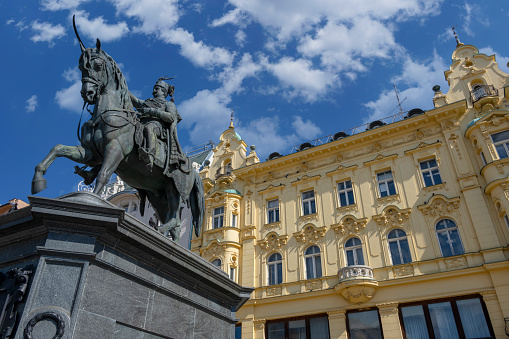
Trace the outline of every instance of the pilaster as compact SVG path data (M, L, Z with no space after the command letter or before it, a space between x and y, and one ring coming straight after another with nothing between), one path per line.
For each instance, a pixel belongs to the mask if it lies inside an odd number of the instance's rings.
M254 329L254 339L265 339L265 328L266 320L264 319L257 319L253 321Z
M403 339L398 313L398 302L388 303L377 304L381 320L384 338L385 339Z
M328 312L330 339L347 339L346 316L346 310L337 310Z
M480 292L482 296L488 312L495 335L496 338L503 338L505 334L505 325L504 318L497 295L496 290L494 289L485 290Z

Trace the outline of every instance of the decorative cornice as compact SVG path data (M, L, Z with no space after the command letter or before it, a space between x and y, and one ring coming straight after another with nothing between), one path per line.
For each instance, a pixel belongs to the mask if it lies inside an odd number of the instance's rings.
M337 174L338 174L349 171L354 171L359 167L356 165L354 165L346 167L342 165L339 165L335 170L326 173L327 176L331 176Z
M389 227L402 226L406 220L410 217L411 208L404 209L400 209L399 207L392 205L385 207L381 214L372 216L373 218L380 226Z
M299 179L290 183L293 185L297 185L313 181L318 181L321 177L321 175L317 175L309 177L308 175L305 175Z
M285 185L281 183L279 185L275 186L271 184L264 189L258 191L259 194L262 194L278 190L281 190L285 188Z
M428 202L422 205L418 206L418 209L421 210L424 215L433 216L431 217L441 216L447 213L451 213L458 209L460 205L460 198L458 197L452 198L450 199L442 195L435 195L429 199Z
M370 166L377 163L389 160L393 160L397 158L398 156L397 154L387 155L387 156L380 154L379 154L372 160L371 160L364 162L365 167L366 166Z
M205 247L200 248L200 256L205 257L211 258L215 256L217 256L224 253L226 248L226 244L221 244L218 240L214 239Z
M297 241L303 244L310 242L316 242L321 238L325 237L326 228L327 230L326 226L320 227L319 228L311 224L308 224L300 231L293 234Z
M331 225L331 227L336 232L334 233L344 235L355 234L359 234L366 226L368 219L366 218L357 219L354 215L345 215L338 224Z
M288 235L279 235L275 232L269 232L265 237L264 239L259 241L258 244L260 248L266 251L275 250L277 250L286 245L286 244L288 240Z
M405 154L408 155L427 149L436 148L438 148L442 146L442 142L438 141L433 143L427 144L429 143L422 142L418 145L415 148L404 151Z

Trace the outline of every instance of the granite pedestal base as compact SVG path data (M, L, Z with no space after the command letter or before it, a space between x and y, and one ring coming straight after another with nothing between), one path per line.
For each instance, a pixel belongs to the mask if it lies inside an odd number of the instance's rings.
M30 206L0 217L0 308L0 337L21 339L26 338L105 339L109 338L138 339L172 338L177 339L222 339L233 338L236 310L248 299L253 289L243 287L230 280L227 274L130 216L120 209L89 192L75 192L56 199L29 197Z

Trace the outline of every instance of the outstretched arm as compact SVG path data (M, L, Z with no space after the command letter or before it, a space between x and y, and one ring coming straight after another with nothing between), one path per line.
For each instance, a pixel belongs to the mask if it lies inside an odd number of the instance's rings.
M138 109L143 106L144 101L137 98L130 92L129 91L131 101L134 107Z

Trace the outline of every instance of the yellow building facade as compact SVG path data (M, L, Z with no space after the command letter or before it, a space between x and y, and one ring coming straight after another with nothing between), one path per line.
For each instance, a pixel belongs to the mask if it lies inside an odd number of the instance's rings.
M505 330L509 309L509 76L499 69L494 56L480 54L475 46L458 43L453 53L451 67L444 73L451 89L444 94L435 86L434 109L426 111L415 109L402 116L374 122L364 128L337 133L326 142L304 143L298 151L284 156L273 154L265 161L259 161L253 146L248 152L246 143L235 131L233 124L222 134L214 152L214 159L201 172L205 190L206 212L202 235L191 240L191 250L225 271L239 284L255 288L251 298L237 313L242 339L309 338L313 339L340 338L506 338Z

